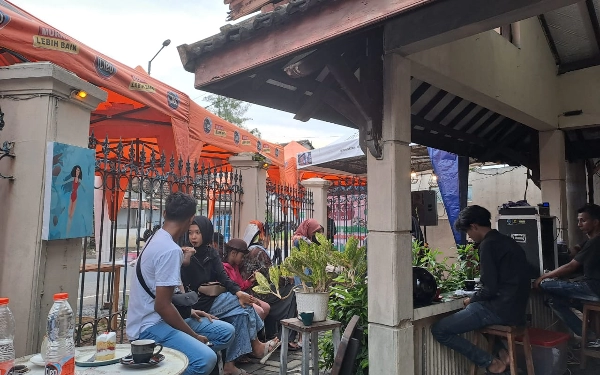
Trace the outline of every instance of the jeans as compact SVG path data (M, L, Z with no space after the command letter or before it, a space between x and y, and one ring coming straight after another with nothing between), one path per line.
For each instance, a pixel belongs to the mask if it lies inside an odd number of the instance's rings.
M446 346L462 354L479 367L487 368L491 364L494 357L489 353L479 348L463 337L460 334L476 330L490 325L505 324L505 322L492 311L488 309L478 302L475 302L470 304L464 309L437 322L431 328L432 335L441 344Z
M196 333L206 336L214 346L211 348L187 334L172 327L165 322L161 321L155 325L148 328L140 334L139 339L151 339L165 346L179 351L185 354L188 359L189 363L183 375L210 374L217 362L217 357L214 351L219 351L228 347L234 339L235 333L233 326L223 321L215 320L211 323L207 318L203 318L199 321L189 318L184 320L192 329Z
M551 298L549 302L550 306L557 316L578 336L582 336L582 322L571 309L571 307L581 311L583 306L582 300L597 302L600 298L595 294L585 282L572 282L554 279L545 279L540 283L540 288L550 295Z

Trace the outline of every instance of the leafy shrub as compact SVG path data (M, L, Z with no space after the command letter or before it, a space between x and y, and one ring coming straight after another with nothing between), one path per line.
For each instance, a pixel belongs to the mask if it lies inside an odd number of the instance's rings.
M357 356L357 375L368 374L368 291L366 274L367 270L366 247L358 247L358 239L350 238L346 244L344 252L340 254L340 263L343 268L341 273L335 280L335 285L332 286L328 305L330 319L342 322L341 330L344 331L351 318L355 315L360 317L357 329L362 331L361 340L361 348ZM322 354L319 363L319 367L325 369L331 369L334 361L332 335L329 331L319 342L319 347Z

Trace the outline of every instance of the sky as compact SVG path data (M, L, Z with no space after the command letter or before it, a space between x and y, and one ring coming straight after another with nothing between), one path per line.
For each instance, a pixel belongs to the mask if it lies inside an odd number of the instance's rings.
M183 69L176 47L182 44L190 44L220 32L219 28L224 25L228 9L222 0L76 0L9 0L14 4L61 31L101 53L133 68L140 65L147 70L147 63L160 48L164 39L171 39L171 44L162 51L152 63L152 76L184 92L200 105L207 105L203 98L208 94L193 87L194 75ZM265 140L280 143L303 139L309 139L317 149L341 138L346 138L356 133L355 129L315 120L304 122L294 120L292 114L252 104L247 114L252 119L245 124L251 129L257 127Z

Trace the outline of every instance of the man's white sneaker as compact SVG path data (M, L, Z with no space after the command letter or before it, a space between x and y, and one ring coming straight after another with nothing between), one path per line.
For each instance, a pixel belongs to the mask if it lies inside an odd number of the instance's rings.
M598 340L588 342L587 348L600 348L600 339L596 339Z

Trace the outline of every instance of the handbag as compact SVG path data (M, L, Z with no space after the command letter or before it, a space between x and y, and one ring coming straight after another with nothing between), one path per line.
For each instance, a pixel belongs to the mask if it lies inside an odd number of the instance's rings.
M197 293L193 291L185 293L175 293L172 297L172 302L175 307L183 319L191 317L192 306L196 304L199 299ZM147 242L139 256L137 260L136 269L136 274L139 282L142 287L151 298L154 299L156 298L155 294L151 292L143 277L141 270L141 258L144 251L147 246L150 242L152 238L152 236Z
M211 297L215 297L220 295L221 294L226 292L226 288L218 282L210 282L202 284L198 287L198 292L204 295Z

